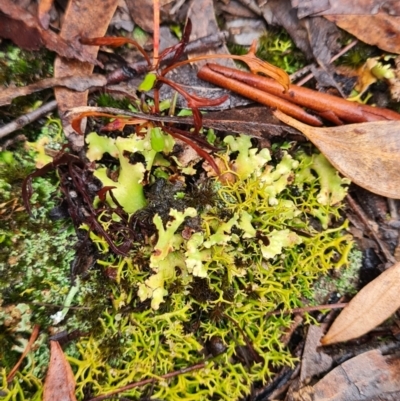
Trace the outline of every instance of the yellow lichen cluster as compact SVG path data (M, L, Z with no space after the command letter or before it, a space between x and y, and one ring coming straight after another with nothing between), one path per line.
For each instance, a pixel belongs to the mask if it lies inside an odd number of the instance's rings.
M152 218L158 234L141 244L137 244L127 257L109 255L105 239L90 233L101 254L100 269L114 271L113 279L106 283L107 292L99 292L96 280L81 283L80 305L95 310L100 299L105 300L96 325L67 349L68 359L75 373L77 399L83 399L85 394L105 394L133 382L157 377L155 385L140 386L126 391L125 396L174 400L237 400L250 393L252 384L265 382L276 367L293 364L294 359L280 339L292 320L284 312L302 305L302 300L312 297L312 284L320 274L346 264L352 243L345 231L348 224L340 218L340 202L345 195L346 183L320 154L283 151L272 163L270 151L253 147L248 136L225 138L227 149L218 155L235 179L225 183L214 181L214 201L202 208L187 207L182 210L171 209L166 222L157 214ZM10 400L39 399L41 392L41 382L33 373L33 367L27 365L8 389L4 379L2 390ZM167 380L159 376L203 363L201 369L181 374ZM278 306L282 315L269 316ZM21 385L19 380L29 381L29 385ZM86 320L92 314L85 311ZM26 388L33 389L29 396Z
M199 214L192 207L180 212L172 209L170 221L164 226L158 215L153 218L158 230L158 241L139 264L129 257L113 260L113 267L118 271L113 294L114 308L103 312L103 333L79 341L80 360L70 359L79 369L76 376L80 395L88 385L95 394L110 392L123 385L195 365L208 357L206 368L155 383L152 396L158 399L179 400L183 399L202 400L213 396L217 399L239 399L250 392L252 383L265 381L270 375L272 367L292 364L294 359L281 343L281 337L291 321L287 315L267 316L279 306L283 312L302 305L301 300L312 295L312 284L320 274L345 265L352 245L350 237L345 234L346 222L340 223L340 200L344 197L346 183L320 154L309 156L302 152L292 155L284 152L280 162L271 165L269 151L253 148L248 137L227 137L228 151L220 156L231 167L236 179L233 183L215 183L216 203ZM201 229L184 238L182 234L186 218L201 217ZM114 338L113 346L119 353L113 358L105 352L101 338ZM225 350L215 357L206 345L218 338ZM130 396L146 395L146 387L127 391ZM151 305L142 302L151 299Z

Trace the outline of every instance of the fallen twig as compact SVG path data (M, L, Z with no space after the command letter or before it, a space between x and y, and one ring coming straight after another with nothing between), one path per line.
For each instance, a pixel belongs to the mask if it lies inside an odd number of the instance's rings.
M277 108L305 123L315 126L322 125L304 121L311 117L318 121L316 117L312 116L301 109L305 113L303 118L301 113L290 108L285 112L282 106L287 107L287 104L294 103L313 110L323 117L338 125L344 122L351 123L371 122L385 120L400 120L400 114L390 110L352 102L342 98L295 85L290 85L287 91L283 92L281 86L273 80L262 76L230 68L215 64L208 64L199 71L198 76L203 79L235 92L266 105ZM270 98L270 104L261 102L262 93L267 93ZM285 99L285 104L280 101ZM293 115L296 112L298 116Z
M107 394L96 397L89 400L90 401L101 401L113 397L113 396L122 392L133 388L142 386L156 382L164 379L168 379L174 377L193 371L205 368L206 366L206 362L202 362L195 365L165 374L156 378L147 379L136 382L122 387L114 391Z
M390 252L385 243L382 242L373 228L370 223L364 212L354 199L348 194L346 197L346 199L351 208L365 226L370 234L378 245L382 253L388 262L392 264L396 263L395 259Z
M358 39L354 39L354 40L340 50L336 55L331 58L330 63L334 62L336 60L343 55L352 48L358 43ZM313 64L311 64L298 71L293 74L290 75L292 82L299 77L299 72L301 76L305 74L312 69ZM295 85L301 86L308 82L309 80L313 78L313 73L310 73L304 77L299 81Z
M271 312L266 315L266 317L279 315L284 314L296 314L315 311L334 309L339 309L343 308L348 304L346 303L336 303L334 304L328 304L312 306L298 308L294 308L290 310L286 311L279 311L279 310Z
M35 92L54 87L65 87L80 92L86 91L88 89L94 87L102 87L108 82L104 76L97 74L93 74L91 75L62 77L54 78L47 78L26 86L20 87L12 87L2 90L0 97L0 106L10 104L13 99L20 96L25 96Z
M41 117L54 110L57 106L56 99L46 104L31 112L19 117L15 120L1 127L0 128L0 139L2 139L16 130L20 129Z
M198 77L222 87L230 90L264 105L277 108L289 115L312 126L322 126L322 122L316 117L308 113L300 107L290 101L290 95L285 98L278 97L276 93L270 93L255 86L242 81L242 73L247 74L255 79L262 78L261 76L244 72L215 64L207 64L198 72ZM282 93L282 85L273 80L270 80L278 85L276 86L277 92Z

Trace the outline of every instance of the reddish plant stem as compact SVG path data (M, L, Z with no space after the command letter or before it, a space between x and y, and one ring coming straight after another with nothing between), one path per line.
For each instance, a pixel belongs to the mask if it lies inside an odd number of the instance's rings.
M384 120L400 120L400 114L391 110L355 103L341 98L294 85L290 85L288 91L282 93L282 87L273 80L265 77L234 69L215 64L208 64L199 71L199 77L223 87L237 92L236 88L240 86L241 94L249 98L270 106L275 107L288 114L280 105L282 103L270 104L264 103L257 99L258 95L258 91L264 92L289 102L306 107L317 112L323 117L339 125L344 122L351 123L356 123L377 121ZM305 122L305 120L290 114L299 120Z
M142 380L138 382L132 383L107 394L96 397L89 400L90 401L101 401L111 397L122 392L130 389L159 381L161 379L167 379L196 370L202 369L206 367L206 362L202 362L195 365L165 374L166 375L159 376L159 378L154 378Z
M322 310L333 309L340 309L345 307L349 303L337 303L335 304L329 304L321 305L296 308L286 311L274 311L267 314L266 317L279 315L284 314L295 314L309 312Z
M228 68L225 74L222 74L215 66L222 67L216 64L206 64L198 73L198 77L222 87L233 91L245 97L267 106L277 108L283 111L287 114L303 122L313 126L322 126L322 122L316 117L311 115L298 106L285 99L280 98L274 94L268 93L264 91L250 86L246 83L241 82L240 75L235 75L241 71ZM282 86L277 83L279 87L279 92L282 93ZM261 77L249 73L250 76L257 77ZM273 82L277 81L271 80Z
M160 4L159 0L154 0L153 3L153 13L154 11L153 26L154 31L153 34L153 38L154 42L153 47L153 61L154 65L157 65L159 56L159 50L160 30L159 31L160 23Z
M40 327L39 325L35 325L31 334L30 338L26 347L20 358L16 364L10 372L7 377L7 383L11 383L13 381L14 377L18 370L21 364L28 353L30 351L33 344L36 340L39 334Z

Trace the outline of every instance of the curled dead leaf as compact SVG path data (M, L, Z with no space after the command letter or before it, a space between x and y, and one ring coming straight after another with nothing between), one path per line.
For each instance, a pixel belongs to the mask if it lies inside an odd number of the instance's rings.
M28 353L31 349L33 344L36 340L39 334L40 329L40 325L35 325L33 329L29 340L27 345L26 345L25 349L20 358L14 367L10 372L7 377L7 382L10 383L14 379L15 375L16 374L24 359Z
M390 15L381 12L374 15L325 15L325 18L335 23L337 26L353 35L367 44L376 46L383 50L392 53L400 54L400 46L399 42L400 36L399 24L400 18L398 15Z
M97 65L101 65L91 53L82 45L78 42L71 39L75 36L63 37L50 30L45 30L39 23L36 17L17 4L17 2L10 0L0 0L0 37L10 39L20 47L30 50L37 50L44 46L48 49L55 52L60 56L81 61L87 63L91 63ZM70 3L76 3L71 1Z
M400 121L380 121L347 125L325 128L308 126L288 116L277 109L274 114L279 120L301 131L324 155L338 171L358 185L374 193L391 198L400 199L400 134Z
M92 36L99 37L104 35L113 16L118 4L118 0L107 0L99 2L95 2L88 0L82 0L78 1L70 1L66 10L63 24L59 36L64 39L69 38L87 37ZM74 107L86 105L87 103L88 91L78 92L73 90L62 88L56 88L54 92L58 105L59 112L63 126L65 135L69 140L72 148L76 150L81 149L84 145L83 137L76 134L71 126L71 122L65 116L66 111ZM87 63L83 63L75 60L68 60L61 57L57 57L54 66L54 76L59 77L85 75L93 73L93 66ZM98 50L98 46L83 46L86 52L96 59ZM85 123L83 121L81 129L84 130Z
M238 59L246 63L250 69L253 74L262 73L272 78L282 85L287 91L290 84L290 79L285 71L262 60L257 57L255 53L257 49L256 48L257 43L254 41L249 51L246 55L241 56L240 55Z
M44 29L48 29L50 21L50 15L49 15L51 8L53 4L53 0L41 0L39 1L38 10L38 18L40 23Z
M343 310L334 322L326 335L322 338L321 343L324 345L347 341L361 336L379 325L393 314L400 306L400 299L399 295L400 289L400 263L396 263L371 282L360 291Z

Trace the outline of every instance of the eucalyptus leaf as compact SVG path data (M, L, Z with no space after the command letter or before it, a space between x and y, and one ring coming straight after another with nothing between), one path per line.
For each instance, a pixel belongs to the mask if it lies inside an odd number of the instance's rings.
M399 295L400 287L400 263L397 263L385 271L361 290L342 311L321 341L323 345L346 341L359 337L373 329L379 325L395 313L400 306L400 299Z
M309 126L290 117L276 109L273 114L281 121L301 131L324 155L338 171L358 185L376 194L400 200L400 121L380 121L354 124L325 128Z

